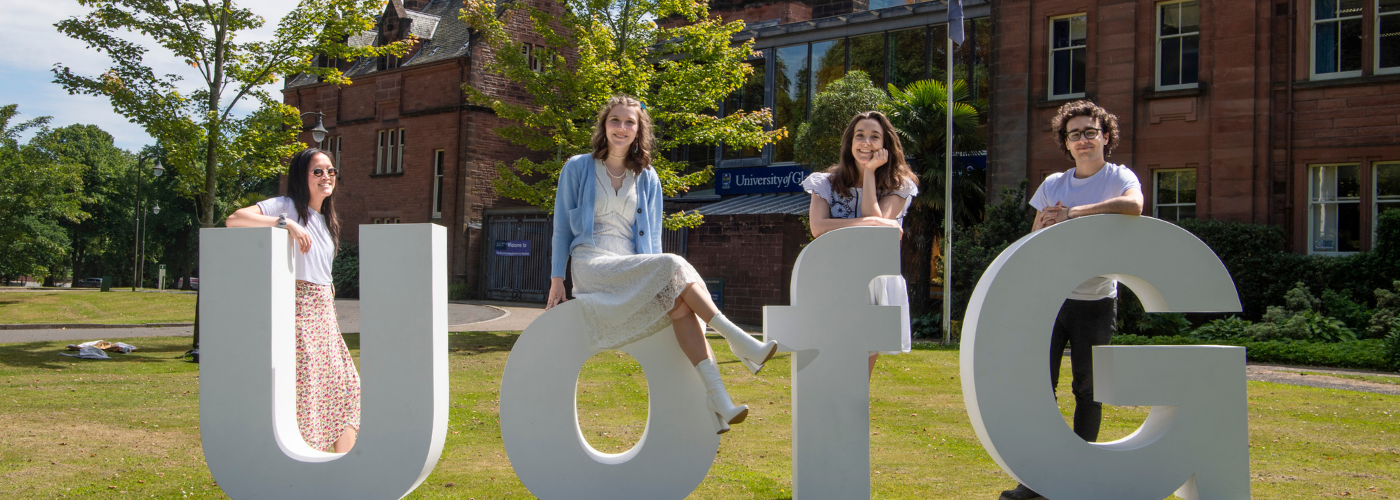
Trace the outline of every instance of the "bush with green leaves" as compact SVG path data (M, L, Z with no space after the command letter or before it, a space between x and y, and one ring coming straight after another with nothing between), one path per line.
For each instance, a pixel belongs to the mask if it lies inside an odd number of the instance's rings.
M1392 334L1400 330L1400 279L1392 283L1394 291L1377 288L1374 292L1376 299L1376 308L1370 316L1367 329L1367 336L1371 338L1388 338Z
M1373 312L1366 307L1364 303L1358 303L1352 300L1350 290L1336 292L1329 288L1324 290L1321 297L1322 311L1327 315L1341 320L1351 329L1359 332L1364 331L1370 321Z
M1385 346L1379 339L1367 339L1331 343L1298 341L1212 341L1213 344L1245 347L1247 359L1253 362L1305 366L1347 368L1374 370L1391 370L1396 369L1386 357ZM1112 345L1197 345L1202 340L1194 336L1165 336L1151 337L1136 335L1114 335Z
M1232 315L1230 317L1213 320L1203 325L1192 332L1190 337L1199 341L1216 342L1222 341L1233 342L1247 341L1252 339L1248 329L1253 323Z
M351 243L342 243L332 264L332 277L336 298L359 298L359 290L358 245Z
M1285 294L1284 306L1269 306L1260 321L1248 328L1251 336L1260 341L1281 340L1297 340L1331 342L1351 341L1356 339L1355 333L1342 321L1325 315L1317 310L1323 302L1312 295L1304 283L1299 282Z
M810 167L816 172L837 163L840 155L842 136L847 125L856 114L874 110L884 110L889 100L888 96L873 85L867 73L856 70L829 84L822 92L817 94L813 101L811 119L799 127L794 140L795 160Z

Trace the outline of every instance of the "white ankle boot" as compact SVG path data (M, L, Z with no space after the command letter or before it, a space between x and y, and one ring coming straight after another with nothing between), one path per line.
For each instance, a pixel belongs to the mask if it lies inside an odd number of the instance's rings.
M724 386L716 365L713 359L705 359L695 366L707 390L707 407L715 416L717 427L717 434L721 434L730 430L729 424L737 424L742 422L747 418L748 410L746 405L734 406Z
M756 374L761 370L766 362L776 353L778 345L774 340L762 343L730 321L721 313L716 313L707 324L718 332L727 340L732 352L751 373Z

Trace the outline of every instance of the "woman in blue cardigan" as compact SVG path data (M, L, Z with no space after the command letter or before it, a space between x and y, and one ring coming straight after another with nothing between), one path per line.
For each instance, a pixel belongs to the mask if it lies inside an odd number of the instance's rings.
M686 260L676 255L661 253L662 188L655 170L650 167L653 143L652 124L643 104L633 97L615 96L600 110L592 138L593 153L571 157L560 171L555 201L551 281L546 309L565 301L563 278L568 260L572 256L573 294L580 301L595 348L614 349L646 337L672 324L679 344L707 386L709 408L715 415L718 434L747 418L748 406L734 406L725 389L704 334L703 320L725 337L738 359L755 374L776 351L776 342L761 343L729 321L714 305L700 277Z

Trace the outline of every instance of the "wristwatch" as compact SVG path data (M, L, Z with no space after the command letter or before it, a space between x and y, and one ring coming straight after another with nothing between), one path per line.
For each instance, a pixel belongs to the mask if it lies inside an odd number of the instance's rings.
M277 223L275 227L285 229L287 225L287 217L285 213L281 213L279 217Z

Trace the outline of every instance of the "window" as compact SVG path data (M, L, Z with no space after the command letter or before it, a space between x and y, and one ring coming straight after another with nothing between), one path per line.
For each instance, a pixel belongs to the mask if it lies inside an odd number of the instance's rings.
M1195 0L1158 4L1158 14L1157 73L1158 77L1157 90L1167 90L1197 87L1198 81L1199 47L1199 2Z
M341 168L342 136L337 135L328 139L327 147L333 158L333 163L337 168Z
M753 59L747 63L753 68L744 84L725 100L723 114L727 116L742 111L754 112L764 108L766 73L766 61L762 59ZM736 147L725 144L722 153L722 160L759 157L763 151L759 148L745 147Z
M378 148L376 158L375 174L403 173L404 128L382 130L378 131Z
M1051 37L1049 71L1049 98L1056 99L1083 97L1086 74L1087 40L1087 15L1081 14L1074 16L1052 19L1050 33Z
M535 45L528 43L522 43L521 48L521 53L526 59L529 68L533 71L539 73L543 68L543 62L548 56L548 49L542 46Z
M789 135L774 145L774 162L794 161L793 145L798 125L806 120L811 86L810 68L808 62L808 44L775 48L774 103L773 115L775 128L786 127Z
M435 150L434 159L434 170L435 174L433 188L433 212L432 219L440 219L442 216L442 205L443 187L445 154L445 150Z
M927 34L925 28L890 32L889 37L890 79L891 83L902 89L909 84L928 77L928 60Z
M882 90L887 89L885 80L886 70L886 33L876 33L867 35L850 38L850 66L849 71L864 71L869 77L875 88Z
M814 74L812 95L822 92L828 84L844 76L846 69L846 39L815 42L811 44L811 52L812 70Z
M1314 0L1313 28L1312 32L1313 56L1312 77L1317 78L1331 78L1360 76L1362 65L1362 0Z
M1377 0L1376 44L1375 51L1377 73L1391 73L1400 72L1400 0Z
M1360 195L1359 166L1355 164L1337 165L1315 165L1309 167L1309 253L1336 253L1361 251Z
M1375 193L1375 202L1372 220L1373 236L1376 229L1380 214L1393 210L1400 210L1400 162L1393 162L1389 163L1377 163L1373 166Z
M1186 219L1196 219L1196 169L1175 169L1173 170L1158 170L1154 172L1154 178L1156 193L1154 201L1154 216L1160 219L1174 222Z

